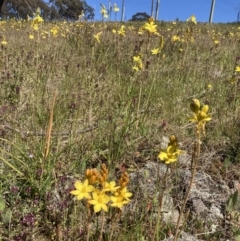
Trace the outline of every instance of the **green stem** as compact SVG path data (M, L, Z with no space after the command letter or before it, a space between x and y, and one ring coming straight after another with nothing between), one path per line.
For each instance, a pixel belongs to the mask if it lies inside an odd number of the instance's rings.
M117 219L118 221L121 215L121 209L119 209L113 224L112 227L109 240L112 240L113 233L117 223Z
M164 193L166 189L167 176L168 170L168 166L167 164L167 168L164 176L163 189L160 197L159 200L158 212L157 221L153 235L152 240L153 241L155 240L155 236L157 236L157 240L159 240L158 228L159 226L161 216L161 212L163 201Z
M87 207L88 216L87 219L87 241L89 241L90 231L90 225L91 211L89 207Z
M177 241L180 234L179 228L180 226L180 224L186 204L188 200L193 183L196 174L196 170L198 166L200 153L200 144L201 146L200 137L200 130L198 130L197 133L197 140L194 147L194 150L192 158L192 163L191 168L192 166L192 172L189 186L184 200L181 207L180 212L177 223L174 239L173 241Z
M101 225L100 236L98 240L98 241L102 241L102 237L104 224L104 213L102 210L102 220Z

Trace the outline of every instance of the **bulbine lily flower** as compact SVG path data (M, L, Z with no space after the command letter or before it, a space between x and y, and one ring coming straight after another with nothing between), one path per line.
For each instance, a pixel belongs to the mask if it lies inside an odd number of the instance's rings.
M104 5L100 3L101 7L101 8L100 12L103 18L108 18L108 15L107 10L105 6L106 5Z
M82 200L84 198L91 199L91 195L90 194L94 189L94 187L88 183L88 179L86 179L83 183L79 181L76 181L74 185L74 187L77 189L70 192L70 193L74 195L76 195L78 200Z
M187 20L187 22L194 23L192 24L197 24L196 17L193 15L191 15Z
M160 53L161 52L159 48L155 48L151 50L152 55L156 55Z
M169 164L177 161L179 156L182 151L183 150L178 149L178 144L177 139L174 134L169 137L169 141L168 146L165 150L161 150L159 155L158 156L159 159L167 164Z
M120 10L116 4L117 3L114 3L113 10L115 13L120 11Z
M96 169L87 169L85 174L86 178L84 182L76 181L74 187L77 189L70 192L70 194L75 195L78 200L87 199L88 206L92 205L95 213L102 211L108 212L109 206L118 208L122 208L122 206L128 204L132 195L127 189L127 185L129 181L129 177L126 172L122 174L119 180L119 185L114 181L107 182L108 176L108 170L105 164L102 164L100 171Z
M235 71L236 72L240 72L240 66L236 66Z
M146 25L142 26L141 30L142 32L142 30L147 32L149 34L147 35L154 34L158 34L157 29L157 25L155 23L153 18L151 18L147 21L149 22L144 24Z
M92 200L89 200L88 203L93 205L94 207L94 212L96 213L102 210L102 209L106 212L108 212L108 207L107 205L110 200L110 197L108 196L103 192L93 192L93 193L92 197L93 196Z
M201 105L200 101L197 99L193 99L191 105L190 103L190 108L193 113L193 117L192 117L188 119L192 122L196 122L197 126L197 131L198 131L202 130L204 135L205 133L205 126L206 122L210 121L212 118L208 115L209 107L208 105Z

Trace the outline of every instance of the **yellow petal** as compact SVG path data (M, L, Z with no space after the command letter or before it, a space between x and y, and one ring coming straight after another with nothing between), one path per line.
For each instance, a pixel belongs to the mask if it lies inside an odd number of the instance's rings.
M203 112L208 113L209 107L208 105L204 105L201 109L201 111L205 111Z
M101 205L100 204L96 204L95 206L94 204L94 212L96 213L100 211L101 209Z
M158 156L159 159L163 161L167 159L168 159L167 153L165 152L160 152L160 154Z
M77 180L74 184L74 187L78 190L82 189L83 185L80 181Z

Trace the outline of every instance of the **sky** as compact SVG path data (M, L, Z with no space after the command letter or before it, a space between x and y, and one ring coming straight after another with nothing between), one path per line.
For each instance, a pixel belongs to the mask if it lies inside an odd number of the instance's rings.
M177 17L179 21L184 21L192 15L196 16L198 22L208 22L210 14L211 6L213 0L160 0L158 20L163 21L173 21L177 19ZM240 4L240 0L215 0L215 4L212 22L217 23L236 22L238 18L238 12L240 12ZM124 20L129 20L135 13L140 12L145 12L151 16L151 10L152 0L124 0L125 10L125 14ZM101 3L108 7L109 1L112 6L115 2L120 9L116 16L116 20L121 20L122 0L86 0L87 4L95 9L95 20L102 20L100 12L101 7L100 3ZM156 8L156 4L157 0L154 0L154 9ZM114 20L115 18L114 14L112 14L111 20ZM239 14L239 20L240 18L240 13Z

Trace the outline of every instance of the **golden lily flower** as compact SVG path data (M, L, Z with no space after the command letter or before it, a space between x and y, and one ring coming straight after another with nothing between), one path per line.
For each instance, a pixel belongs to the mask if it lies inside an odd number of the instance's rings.
M104 18L108 18L107 10L105 6L104 5L100 3L101 7L101 8L100 12L103 17Z
M98 32L97 34L93 35L93 36L98 43L100 43L100 37L102 33L102 31Z
M171 40L174 42L179 41L180 41L180 37L176 35L172 36Z
M210 121L212 118L208 115L209 107L210 106L206 105L201 106L200 101L197 99L193 99L191 104L190 105L190 109L191 109L193 113L193 117L189 118L189 121L198 123L197 124L197 131L200 131L200 128L203 132L204 135L205 133L205 126L206 122Z
M114 3L113 10L115 13L120 11L121 10L117 7L116 3Z
M137 66L132 66L132 68L133 70L138 72L139 71L139 67Z
M153 18L150 18L149 21L149 23L145 23L145 26L144 24L143 29L147 31L149 34L154 33L152 34L157 34L157 28L156 30L157 26L154 21Z
M214 44L215 46L219 45L220 41L218 40L214 40Z
M119 196L115 197L117 196L112 196L111 198L111 202L112 200L111 206L121 208L124 207L122 206L129 203L129 200L125 200L123 197Z
M125 26L123 24L119 30L118 29L118 34L124 36L125 36Z
M88 201L88 203L93 205L94 207L94 212L96 213L102 211L100 210L105 210L103 211L108 212L108 207L107 205L110 200L110 197L106 195L106 194L102 192L97 192L97 191L92 193L93 199Z
M70 192L70 193L74 195L76 195L78 200L82 200L84 198L91 199L91 196L90 194L93 190L94 192L94 187L88 183L88 179L86 179L83 183L77 180L74 185L74 187L77 189Z
M236 66L235 71L236 72L240 72L240 66Z
M196 17L193 15L191 15L187 20L187 22L190 22L194 24L197 24Z
M129 201L131 199L129 199L132 195L132 193L128 191L126 186L122 188L115 193L115 196L119 197L123 197L122 198Z
M182 151L174 146L169 145L166 150L162 150L158 156L158 158L162 161L163 161L167 164L169 164L177 161L178 157L181 152Z
M110 191L108 192L113 192L117 191L120 187L121 186L116 186L116 182L115 181L111 181L109 184L109 182L105 182L104 185L103 189L104 189L105 192Z
M151 50L152 55L156 55L160 53L161 52L159 48L155 48Z
M1 41L1 45L7 45L8 42L6 40L2 40L4 41Z

